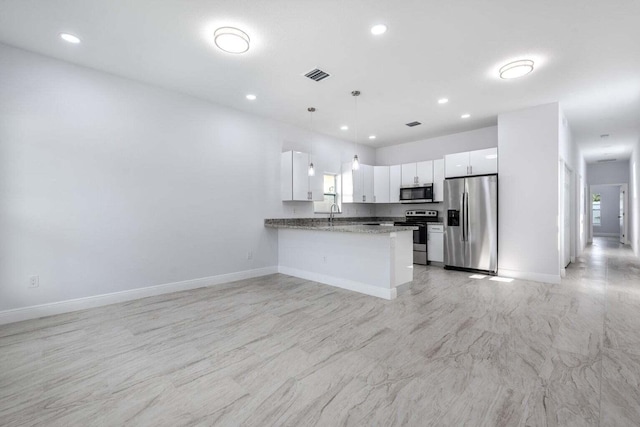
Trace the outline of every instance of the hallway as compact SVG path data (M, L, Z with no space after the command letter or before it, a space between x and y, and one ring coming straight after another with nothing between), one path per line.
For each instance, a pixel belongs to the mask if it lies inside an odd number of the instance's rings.
M580 369L567 369L566 383L583 388L587 400L593 399L599 403L600 425L605 426L640 425L640 263L628 246L621 245L616 238L596 237L580 259L569 267L561 285L571 292L570 307L561 322L557 338L562 339L566 350L586 356L585 364L579 363L578 359L561 361L567 366Z

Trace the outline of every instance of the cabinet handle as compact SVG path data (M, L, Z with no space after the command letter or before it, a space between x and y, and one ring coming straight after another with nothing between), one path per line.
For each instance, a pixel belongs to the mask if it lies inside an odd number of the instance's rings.
M374 204L376 201L377 200L375 195L372 197L374 197L373 200Z
M472 166L469 166L470 170L470 174L473 174Z
M363 202L366 202L366 195L363 195L362 198L363 198Z

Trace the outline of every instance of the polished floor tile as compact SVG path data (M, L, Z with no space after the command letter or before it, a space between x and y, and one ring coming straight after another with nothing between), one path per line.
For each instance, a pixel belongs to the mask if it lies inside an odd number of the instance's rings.
M561 286L516 280L510 283L471 279L468 273L416 266L413 287L394 301L386 301L283 275L273 275L220 286L158 296L99 308L0 326L0 426L240 425L251 426L415 425L548 426L640 426L640 264L628 248L608 239L597 239L580 260L571 265Z

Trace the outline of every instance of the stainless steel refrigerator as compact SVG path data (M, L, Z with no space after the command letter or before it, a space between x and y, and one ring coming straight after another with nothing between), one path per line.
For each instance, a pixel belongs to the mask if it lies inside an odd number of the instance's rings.
M498 175L493 175L455 178L446 179L444 187L445 218L444 237L444 260L445 268L459 269L497 274L498 228Z

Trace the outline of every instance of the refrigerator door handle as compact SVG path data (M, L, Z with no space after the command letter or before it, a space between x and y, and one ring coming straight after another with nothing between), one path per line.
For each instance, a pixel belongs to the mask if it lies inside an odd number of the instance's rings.
M460 203L460 205L462 209L461 216L463 218L460 218L461 222L460 226L462 229L462 241L465 242L467 241L467 231L465 226L466 222L465 218L467 217L467 210L466 197L467 193L462 193L462 200Z
M465 241L469 241L469 211L468 213L469 207L469 193L465 191L465 210L464 221L465 233L464 231L465 237Z

